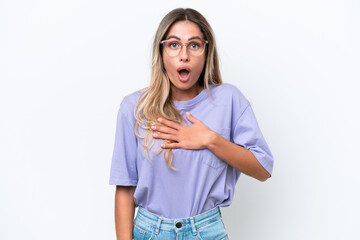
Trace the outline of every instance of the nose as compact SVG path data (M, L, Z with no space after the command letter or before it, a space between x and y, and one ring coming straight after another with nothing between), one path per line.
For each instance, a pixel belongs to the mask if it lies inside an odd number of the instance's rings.
M180 59L180 61L186 62L189 61L189 54L187 50L187 46L183 46L180 51L179 55Z

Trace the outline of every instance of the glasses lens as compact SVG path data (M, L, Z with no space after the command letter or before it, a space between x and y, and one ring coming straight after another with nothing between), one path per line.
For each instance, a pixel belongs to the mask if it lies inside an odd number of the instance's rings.
M192 40L192 41L188 43L187 48L188 49L190 54L194 56L198 56L202 54L204 50L205 46L205 45L202 41L198 40Z
M178 56L181 50L183 45L180 41L176 40L165 40L163 43L164 49L169 56ZM200 40L196 40L193 40L186 44L186 47L188 51L188 53L192 55L193 56L198 56L202 54L204 52L206 43Z
M181 42L174 40L169 40L165 42L164 45L165 50L169 56L177 56L179 53L181 49Z

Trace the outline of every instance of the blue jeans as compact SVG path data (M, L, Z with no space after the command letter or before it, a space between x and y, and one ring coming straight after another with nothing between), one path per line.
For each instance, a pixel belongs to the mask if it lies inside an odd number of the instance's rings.
M229 240L228 235L224 224L222 220L221 212L219 207L216 207L193 217L177 219L169 219L161 217L148 211L142 207L138 205L138 211L134 220L133 235L133 240L150 240L154 239L159 240Z

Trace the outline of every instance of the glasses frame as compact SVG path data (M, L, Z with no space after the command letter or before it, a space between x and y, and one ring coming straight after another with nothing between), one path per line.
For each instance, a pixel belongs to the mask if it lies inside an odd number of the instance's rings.
M165 51L169 56L174 57L178 56L182 50L183 46L186 46L187 51L188 49L187 47L191 41L187 43L184 43L178 40L177 41L182 44L181 45L180 49L177 55L171 56L173 55L169 55L169 54L166 50L165 48ZM193 56L201 56L205 51L206 46L208 43L208 41L207 40L197 39L200 40L204 45L204 47L202 51L199 55L195 55L191 54L191 51L189 51L189 54ZM166 39L168 40L163 40L159 43L162 44L164 46L165 43L174 39Z

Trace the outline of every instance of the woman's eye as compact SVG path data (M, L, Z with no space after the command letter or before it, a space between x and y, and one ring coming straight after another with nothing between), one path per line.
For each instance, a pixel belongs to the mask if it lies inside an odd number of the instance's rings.
M200 44L196 43L191 43L190 46L191 49L199 49L200 48Z
M169 47L172 48L178 48L179 46L179 44L175 42L171 42L170 44L169 42Z

